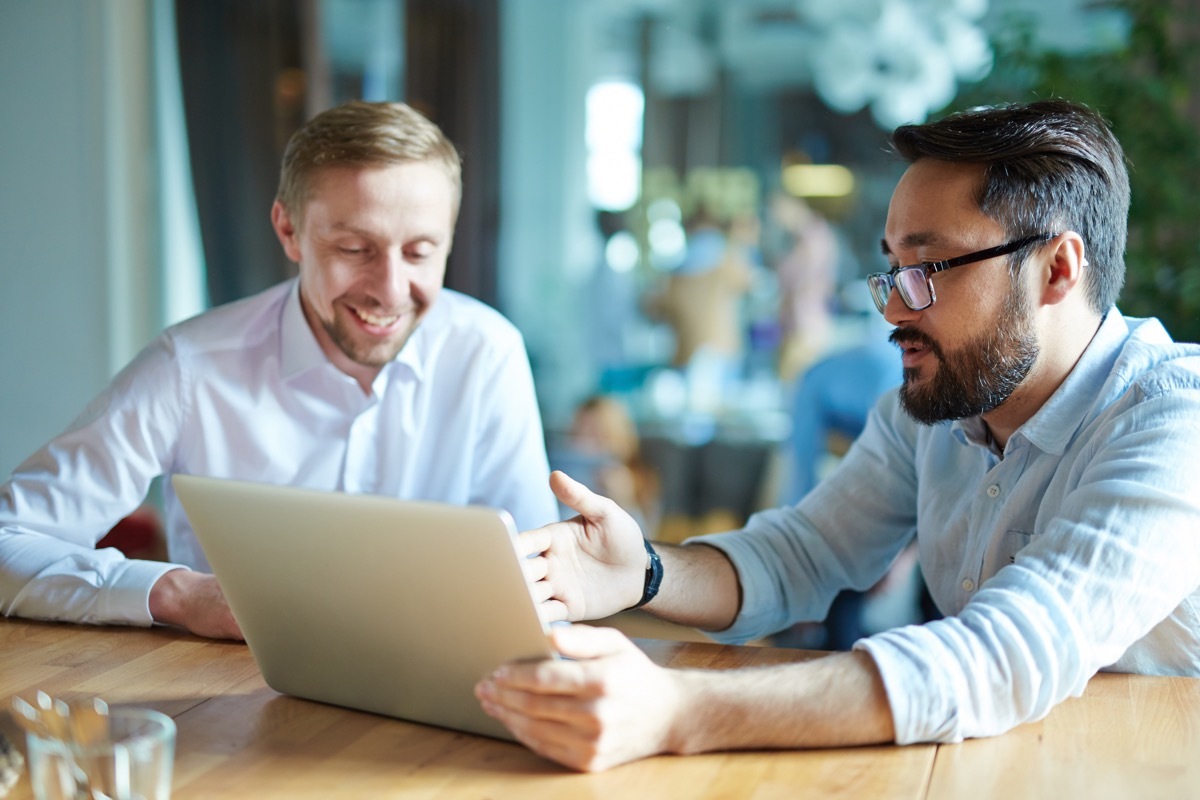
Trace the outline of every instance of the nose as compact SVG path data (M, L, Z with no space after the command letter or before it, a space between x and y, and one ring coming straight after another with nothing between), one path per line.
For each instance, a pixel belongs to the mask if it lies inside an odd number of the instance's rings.
M891 325L899 327L906 322L910 322L918 317L921 312L913 311L901 297L897 289L893 286L888 296L888 300L884 310L884 317Z
M406 306L414 291L412 266L403 256L399 247L382 251L378 259L372 278L371 292L382 306L390 310L396 310Z

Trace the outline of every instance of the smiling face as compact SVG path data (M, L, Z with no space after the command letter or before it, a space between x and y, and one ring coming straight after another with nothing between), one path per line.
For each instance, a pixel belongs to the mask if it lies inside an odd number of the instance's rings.
M299 265L301 302L305 316L327 358L367 390L383 366L395 358L432 305L441 289L454 228L456 190L444 169L428 161L386 165L327 167L313 176L307 200L298 218L277 202L272 210L272 223L288 257Z
M886 319L896 326L890 339L901 347L904 370L900 398L907 413L923 424L984 414L1004 404L1023 383L1039 359L1039 343L1032 316L1029 294L1020 279L1011 280L1005 256L934 274L935 304L921 311L912 311L893 290L886 308ZM895 190L888 215L883 244L892 267L950 258L1005 243L1009 237L1001 225L980 213L975 196L984 174L981 166L922 158L909 167Z

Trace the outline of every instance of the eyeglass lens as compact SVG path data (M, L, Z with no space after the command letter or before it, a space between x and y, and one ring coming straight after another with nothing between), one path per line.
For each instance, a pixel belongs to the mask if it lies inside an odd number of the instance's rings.
M882 313L884 313L892 285L890 277L885 273L872 274L867 277L868 287L878 310Z
M899 270L893 278L901 297L912 310L920 310L929 306L932 302L929 280L924 270L920 268L913 268Z
M932 304L929 282L924 270L919 267L900 269L893 276L883 272L868 277L868 285L874 301L881 313L885 311L890 293L894 285L904 302L913 310L920 310Z

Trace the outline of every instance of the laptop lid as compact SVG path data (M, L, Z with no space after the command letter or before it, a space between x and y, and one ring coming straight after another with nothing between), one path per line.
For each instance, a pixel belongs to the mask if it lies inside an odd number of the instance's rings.
M506 728L483 712L472 691L475 683L505 661L554 657L522 573L511 517L504 511L183 475L175 475L172 483L268 686L286 694L405 719L512 740Z

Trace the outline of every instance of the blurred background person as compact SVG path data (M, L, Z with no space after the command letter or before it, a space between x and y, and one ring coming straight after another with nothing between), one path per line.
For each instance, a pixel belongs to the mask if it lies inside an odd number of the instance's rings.
M723 226L703 205L688 219L686 253L682 262L668 277L664 289L649 300L650 313L667 321L675 335L675 348L671 364L684 370L701 354L721 360L730 370L735 368L742 352L744 335L741 320L741 300L751 286L752 270L743 244L731 240Z
M831 327L831 309L837 285L838 241L830 224L803 200L789 195L777 193L771 198L770 211L774 220L787 235L791 243L775 267L778 276L779 296L779 318L781 337L779 363L780 376L787 383L822 354L829 342Z
M598 492L604 492L639 521L648 537L653 538L660 516L660 481L654 469L643 460L637 428L624 403L612 396L593 395L584 400L577 408L571 424L568 447L575 453L575 465L582 467L584 475L573 476ZM559 460L552 457L569 475L572 466L565 459Z

